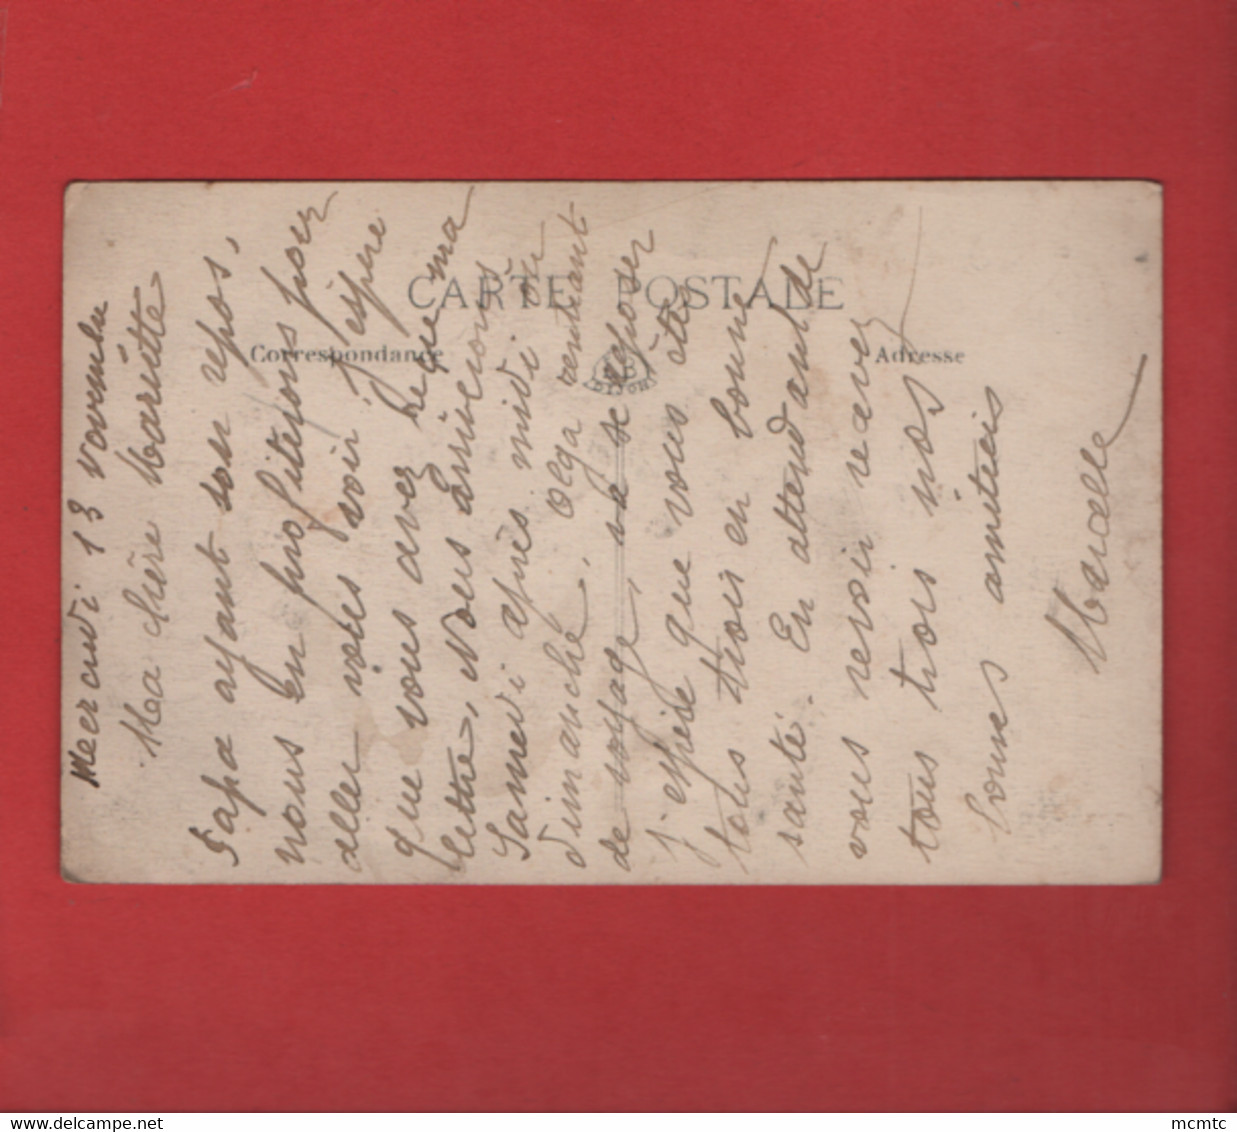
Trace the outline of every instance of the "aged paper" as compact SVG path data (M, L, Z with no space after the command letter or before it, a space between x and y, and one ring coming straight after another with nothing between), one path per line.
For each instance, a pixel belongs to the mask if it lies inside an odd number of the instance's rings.
M950 183L74 184L66 194L63 439L63 871L69 880L102 882L675 883L1137 883L1159 878L1161 721L1160 188L1141 182Z

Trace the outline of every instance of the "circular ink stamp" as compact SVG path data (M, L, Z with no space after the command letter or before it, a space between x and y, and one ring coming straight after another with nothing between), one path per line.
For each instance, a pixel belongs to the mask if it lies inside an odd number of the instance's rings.
M638 353L616 343L606 351L593 367L592 376L583 384L589 390L611 396L619 396L638 393L653 387L656 383L644 358Z

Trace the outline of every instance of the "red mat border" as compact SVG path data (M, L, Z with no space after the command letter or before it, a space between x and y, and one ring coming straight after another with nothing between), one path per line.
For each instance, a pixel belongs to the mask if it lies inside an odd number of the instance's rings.
M1232 1109L1237 1092L1234 693L1234 262L1237 7L1221 0L962 0L583 2L302 3L0 0L0 485L3 489L5 622L0 660L0 1108L77 1110L416 1109ZM1127 889L748 890L206 889L67 886L57 875L59 348L61 193L70 179L775 178L919 178L924 177L1133 177L1165 184L1166 866L1162 885Z

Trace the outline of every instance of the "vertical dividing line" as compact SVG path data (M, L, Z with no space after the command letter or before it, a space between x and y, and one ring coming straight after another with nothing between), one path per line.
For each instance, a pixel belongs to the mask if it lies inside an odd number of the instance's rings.
M623 536L617 543L615 555L615 619L616 627L615 652L621 662L623 658L623 642L626 636L625 611L626 572L625 555L625 525L622 501L625 497L625 442L616 444L615 475L620 497L615 503L615 528L623 531ZM624 720L620 714L618 721L619 757L622 761L620 765L625 774L627 757ZM615 803L621 811L625 803L624 787L620 778L615 779ZM625 671L620 671L617 676L623 697L621 707L626 711Z

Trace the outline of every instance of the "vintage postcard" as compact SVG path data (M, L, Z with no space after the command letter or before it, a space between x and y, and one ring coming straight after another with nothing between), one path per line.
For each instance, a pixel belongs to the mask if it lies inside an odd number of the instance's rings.
M209 883L1151 883L1161 872L1161 191L1151 182L917 182L913 183L81 183L66 191L63 369L63 875L71 881Z

